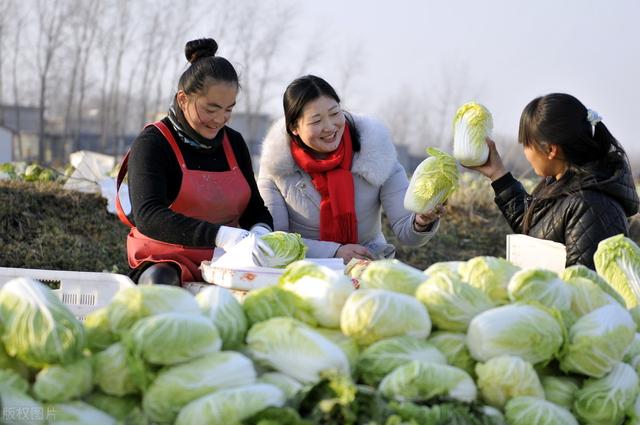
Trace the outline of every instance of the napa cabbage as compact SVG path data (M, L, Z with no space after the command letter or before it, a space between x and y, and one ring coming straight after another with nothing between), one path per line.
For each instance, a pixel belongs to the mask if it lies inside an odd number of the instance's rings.
M489 155L489 150L486 142L486 138L491 136L493 125L492 115L486 107L476 102L468 102L457 109L453 124L454 141L453 155L463 166L480 166L487 162Z
M640 247L632 240L624 236L623 233L600 241L593 257L597 273L603 277L608 283L612 287L623 297L627 308L631 309L640 304Z
M301 235L296 233L290 233L282 231L275 231L261 236L260 239L266 243L273 251L273 255L267 257L261 265L265 267L283 268L296 261L304 259L307 248L302 239Z
M219 333L222 340L222 349L232 349L240 347L243 343L248 327L248 321L241 305L228 289L218 286L212 285L207 287L196 295L196 300L200 306L204 315L212 321Z
M415 170L412 176L404 198L404 207L408 210L420 214L426 213L431 211L441 204L445 202L450 195L457 189L458 185L459 174L455 159L450 155L438 149L430 147L427 152L430 156L421 162Z
M467 343L471 354L477 361L487 361L493 357L501 355L515 355L534 364L547 362L560 352L566 331L561 318L544 308L531 305L519 304L511 304L484 311L472 319L467 334Z
M430 334L432 325L428 311L422 303L412 296L395 292L378 289L360 289L349 296L342 310L340 324L343 333L354 338L361 345L369 345L379 340L391 337L405 335L413 336L417 338L425 338Z

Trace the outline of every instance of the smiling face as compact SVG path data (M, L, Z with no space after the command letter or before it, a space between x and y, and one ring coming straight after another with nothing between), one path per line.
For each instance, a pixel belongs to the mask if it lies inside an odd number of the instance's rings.
M335 99L326 96L322 96L309 102L304 106L300 118L294 123L294 127L291 129L293 134L299 137L306 146L319 153L329 153L335 151L338 147L342 138L345 126L345 116L339 104Z
M198 133L206 139L213 139L218 133L221 128L229 121L233 107L235 107L238 90L237 84L224 82L209 84L204 92L200 94L187 95L184 91L179 91L177 97L178 103L189 125Z

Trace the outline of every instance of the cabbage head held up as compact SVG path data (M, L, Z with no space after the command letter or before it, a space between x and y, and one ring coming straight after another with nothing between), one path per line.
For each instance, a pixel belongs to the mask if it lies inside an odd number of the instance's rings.
M488 160L489 152L485 139L491 136L493 124L492 116L488 109L482 105L474 102L468 102L461 106L457 111L454 120L454 142L453 155L463 166L479 166L483 164Z
M438 205L444 203L448 198L458 187L459 176L456 161L451 155L436 148L430 147L426 150L430 156L421 162L416 169L413 174L404 198L404 207L408 210L420 214L426 213L432 210Z

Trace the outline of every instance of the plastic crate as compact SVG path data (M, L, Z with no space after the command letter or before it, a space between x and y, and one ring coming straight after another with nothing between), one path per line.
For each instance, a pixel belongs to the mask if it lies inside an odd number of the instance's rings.
M37 269L7 268L0 268L0 288L12 279L20 277L31 278L46 284L59 286L59 289L53 289L53 291L78 319L83 320L85 316L91 312L107 305L118 290L135 285L128 276L112 273L65 271Z

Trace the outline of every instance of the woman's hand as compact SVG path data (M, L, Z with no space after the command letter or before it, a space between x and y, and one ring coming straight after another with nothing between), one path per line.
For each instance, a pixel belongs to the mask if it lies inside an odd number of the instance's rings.
M439 219L446 213L446 201L445 204L438 205L433 209L423 214L416 214L415 219L413 225L414 229L418 232L424 232L430 229L433 223Z
M375 258L372 253L365 247L361 245L357 244L347 244L340 246L336 252L335 258L342 258L344 263L347 264L352 258L363 259L367 259L371 260Z
M486 142L489 148L489 154L487 162L485 164L478 166L474 166L464 167L466 168L477 171L489 178L493 182L508 173L504 166L501 158L498 152L494 141L489 138L486 138Z

